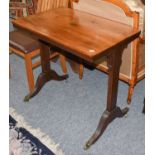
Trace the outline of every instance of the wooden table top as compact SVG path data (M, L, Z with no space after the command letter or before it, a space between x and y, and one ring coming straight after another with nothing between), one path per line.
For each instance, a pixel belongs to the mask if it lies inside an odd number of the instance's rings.
M39 38L49 42L52 44L57 46L63 49L88 61L92 61L105 53L109 49L115 47L121 43L127 43L139 36L139 31L134 32L131 26L123 24L100 17L86 13L71 9L65 8L60 8L56 9L42 13L41 13L18 19L13 21L14 26L27 30L38 36Z

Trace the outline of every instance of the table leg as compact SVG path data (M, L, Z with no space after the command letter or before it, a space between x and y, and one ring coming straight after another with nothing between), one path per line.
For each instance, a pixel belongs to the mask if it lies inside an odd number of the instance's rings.
M28 100L38 94L41 89L44 85L45 83L51 80L55 80L60 81L68 78L68 75L64 75L62 76L58 75L55 71L50 68L50 47L42 43L42 45L40 53L41 59L41 63L42 71L38 77L37 81L36 82L34 90L27 95L25 96L24 101L30 101Z
M91 145L95 143L105 130L108 125L116 118L118 117L122 117L128 112L128 108L125 108L121 110L120 108L116 106L117 99L118 85L119 72L121 63L122 53L123 49L121 48L116 51L111 53L108 57L109 76L108 83L108 88L107 101L107 105L106 109L103 113L101 117L97 128L93 135L91 137L86 143L84 147L84 149L88 149Z

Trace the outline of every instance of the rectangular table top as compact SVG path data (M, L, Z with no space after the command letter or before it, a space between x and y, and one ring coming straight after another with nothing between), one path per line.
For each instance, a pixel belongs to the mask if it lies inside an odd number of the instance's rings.
M43 39L77 56L91 62L95 59L104 54L107 50L117 46L118 45L125 43L127 44L138 36L140 32L138 31L133 31L133 27L118 22L112 21L107 19L83 12L67 8L60 8L37 14L15 20L12 22L15 26L29 31L38 36L38 38Z

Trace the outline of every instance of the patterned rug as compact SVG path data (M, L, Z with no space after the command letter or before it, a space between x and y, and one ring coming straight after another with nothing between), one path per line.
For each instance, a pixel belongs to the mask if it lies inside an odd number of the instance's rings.
M62 151L60 150L58 145L54 143L54 141L47 135L40 131L40 129L34 129L25 121L23 117L18 115L15 110L16 109L10 108L9 123L9 155L63 155Z

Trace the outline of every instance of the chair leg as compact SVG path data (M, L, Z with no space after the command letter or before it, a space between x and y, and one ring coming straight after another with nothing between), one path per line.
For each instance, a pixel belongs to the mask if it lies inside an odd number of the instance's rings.
M30 93L34 88L34 78L32 64L32 60L30 55L28 54L26 55L25 56L25 64L27 77L29 89Z
M85 66L81 63L79 67L79 79L82 79L83 77L84 67Z
M134 89L134 85L130 84L128 91L128 95L127 102L129 104L131 104L131 100L133 93Z
M62 70L64 74L67 74L67 70L66 61L66 57L64 55L60 54L59 56L60 58L60 62Z

